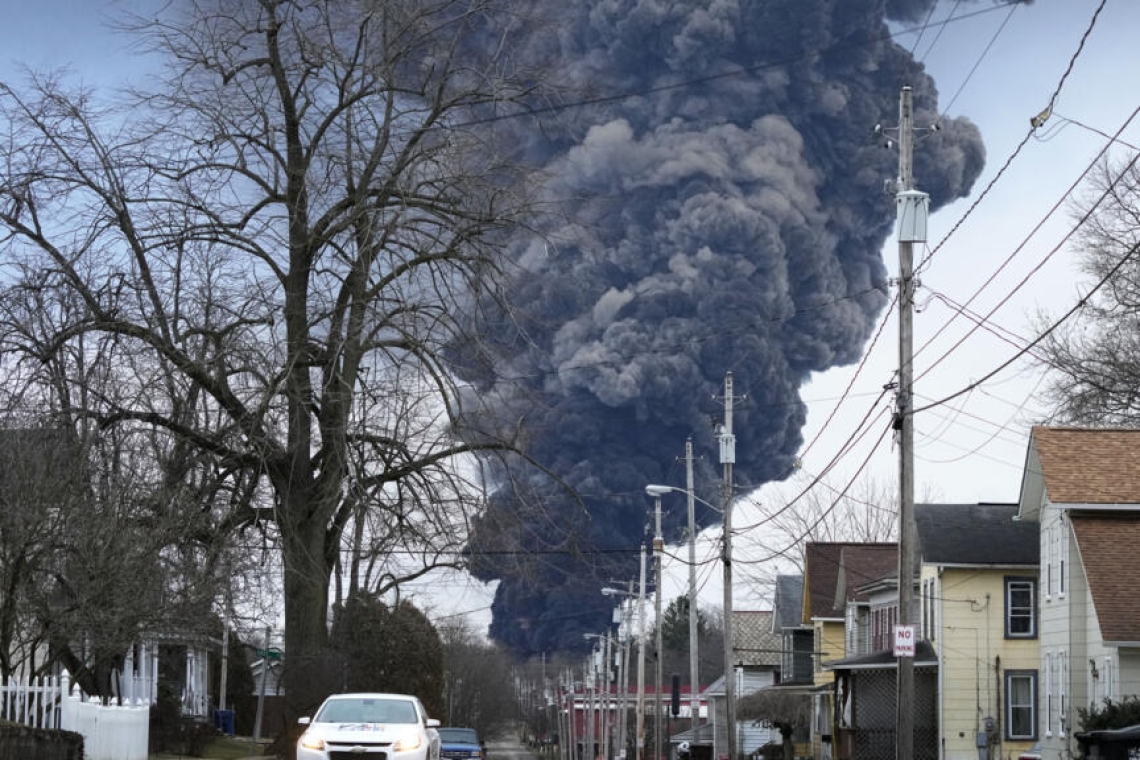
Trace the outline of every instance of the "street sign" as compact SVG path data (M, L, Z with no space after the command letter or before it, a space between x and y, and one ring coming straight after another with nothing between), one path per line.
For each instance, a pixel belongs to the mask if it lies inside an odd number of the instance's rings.
M274 647L267 649L256 649L255 652L257 656L273 661L279 661L283 659L283 651Z
M916 626L912 625L895 625L893 630L894 634L894 644L893 648L895 657L909 657L913 658L915 655L915 646Z

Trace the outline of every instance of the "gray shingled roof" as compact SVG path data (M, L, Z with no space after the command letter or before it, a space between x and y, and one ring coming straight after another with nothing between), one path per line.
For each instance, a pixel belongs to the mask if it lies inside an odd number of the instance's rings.
M777 666L781 659L780 649L782 645L781 637L773 633L771 624L773 612L769 611L732 611L734 660L746 666Z
M778 575L776 579L775 604L774 614L776 618L775 623L780 629L803 627L802 615L803 575Z
M1033 522L1018 522L1013 519L1019 510L1017 504L916 504L915 515L922 561L933 564L1024 565L1037 565L1039 561L1039 526Z

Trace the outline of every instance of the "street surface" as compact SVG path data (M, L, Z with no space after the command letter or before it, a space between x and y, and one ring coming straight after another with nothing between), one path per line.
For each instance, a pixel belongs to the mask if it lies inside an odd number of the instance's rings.
M525 747L514 735L510 735L487 740L486 760L542 760L546 758L555 758L556 754L551 753L545 755Z

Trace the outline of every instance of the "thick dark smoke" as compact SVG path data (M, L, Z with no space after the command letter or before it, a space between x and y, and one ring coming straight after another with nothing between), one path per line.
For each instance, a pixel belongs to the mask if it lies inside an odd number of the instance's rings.
M900 87L913 86L918 124L934 123L938 105L934 84L907 50L889 39L886 19L922 20L932 0L557 0L557 20L534 32L518 54L559 52L558 78L593 104L568 107L519 140L550 177L548 192L560 217L517 249L524 272L512 286L516 312L496 332L498 379L469 378L502 424L522 424L530 455L578 492L581 502L548 478L495 472L500 488L471 545L477 575L499 581L491 635L519 652L580 647L583 633L607 625L612 604L597 592L612 579L634 578L651 505L642 488L653 481L684 485L683 468L676 461L690 435L700 456L698 491L715 502L718 468L714 429L724 375L730 369L745 402L736 404L736 483L740 490L788 475L801 444L806 412L798 391L812 373L856 361L890 293L880 252L894 220L894 200L883 184L897 173L897 155L871 134L874 125L896 123ZM966 194L982 168L984 152L978 132L970 122L954 118L916 148L916 182L937 207ZM683 497L668 497L667 540L678 542L685 519ZM702 509L702 526L719 518Z

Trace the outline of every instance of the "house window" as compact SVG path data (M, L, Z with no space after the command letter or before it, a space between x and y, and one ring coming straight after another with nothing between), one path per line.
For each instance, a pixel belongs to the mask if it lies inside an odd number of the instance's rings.
M1036 590L1036 582L1033 578L1007 577L1005 581L1005 638L1036 638L1036 612L1035 608Z
M1115 694L1114 689L1114 683L1113 658L1110 656L1105 656L1103 660L1104 698L1109 699L1113 699Z
M1037 672L1030 670L1011 670L1005 672L1005 691L1007 696L1005 713L1006 739L1022 741L1037 739L1036 720L1036 698Z
M1051 597L1053 592L1053 566L1052 562L1053 546L1053 528L1051 525L1044 529L1044 538L1043 542L1044 554L1042 564L1045 570L1044 598L1048 601Z
M929 589L930 581L925 579L922 583L922 614L921 637L929 640L930 636L929 616L930 598Z
M1053 653L1049 652L1044 655L1046 706L1045 731L1046 736L1052 736L1053 732L1054 702L1053 661Z
M1066 592L1066 563L1068 544L1066 525L1062 523L1057 526L1058 542L1057 552L1058 562L1058 574L1059 596L1064 596Z
M1066 653L1063 651L1058 655L1059 705L1059 736L1064 737L1066 732L1066 723L1067 719L1066 706L1067 657Z

